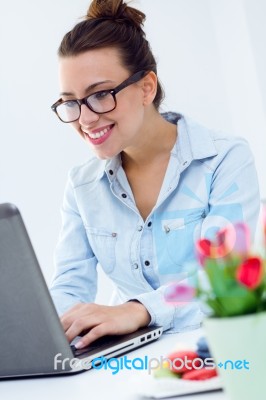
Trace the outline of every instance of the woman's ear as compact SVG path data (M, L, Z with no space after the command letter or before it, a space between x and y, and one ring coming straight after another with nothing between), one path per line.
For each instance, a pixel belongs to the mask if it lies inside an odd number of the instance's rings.
M157 91L157 75L152 71L150 71L143 79L142 83L143 97L143 105L148 105L152 103L156 95Z

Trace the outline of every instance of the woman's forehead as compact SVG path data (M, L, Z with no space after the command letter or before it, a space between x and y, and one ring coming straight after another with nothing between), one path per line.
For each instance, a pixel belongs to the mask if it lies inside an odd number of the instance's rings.
M93 49L77 55L62 57L59 58L59 62L60 70L65 71L63 70L71 68L80 69L90 69L94 70L100 69L107 68L111 70L118 67L122 67L122 62L121 57L119 51L115 48L104 48L100 49Z
M122 66L120 57L118 51L113 48L104 48L100 49L90 50L75 56L63 57L59 58L59 76L61 92L85 91L90 86L100 82L105 82L110 84L114 83L115 84L127 78L128 72L126 68Z

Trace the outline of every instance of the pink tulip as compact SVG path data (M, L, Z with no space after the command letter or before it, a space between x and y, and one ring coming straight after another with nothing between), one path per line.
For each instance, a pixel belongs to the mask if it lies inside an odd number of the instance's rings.
M235 231L236 235L236 240L233 251L241 255L247 254L250 250L251 244L250 231L248 227L245 223L241 222L234 224Z
M239 255L243 255L248 254L251 244L250 236L250 232L248 226L243 222L239 222L234 224L235 225L230 224L224 228L219 231L216 236L217 248L217 253L219 257L224 257L228 255L232 252Z
M173 304L177 304L191 301L194 298L195 294L195 289L192 287L185 284L179 283L175 284L175 283L170 285L166 288L164 296L166 301L167 302Z
M227 226L219 230L216 235L216 246L217 244L216 250L218 257L224 257L228 255L232 250L235 244L236 240L236 232L234 226L230 224L230 225Z

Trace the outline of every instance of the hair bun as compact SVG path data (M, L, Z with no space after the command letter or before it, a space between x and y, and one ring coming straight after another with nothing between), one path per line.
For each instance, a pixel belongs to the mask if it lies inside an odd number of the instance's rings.
M129 6L121 0L93 0L87 12L86 20L87 19L112 20L119 23L125 23L133 25L136 28L142 30L143 25L145 20L145 14L141 12L141 11Z

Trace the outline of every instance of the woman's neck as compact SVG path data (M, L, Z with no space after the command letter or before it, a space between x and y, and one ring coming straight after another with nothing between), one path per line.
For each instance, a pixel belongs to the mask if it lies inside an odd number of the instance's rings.
M121 154L122 163L124 168L142 168L151 165L155 162L158 162L161 158L170 157L170 152L176 142L177 134L177 126L167 121L154 109L150 111L150 114L146 118L143 128L139 134L137 140L137 144L133 146L133 145L125 149Z

